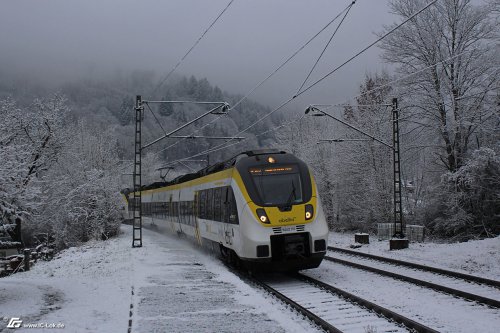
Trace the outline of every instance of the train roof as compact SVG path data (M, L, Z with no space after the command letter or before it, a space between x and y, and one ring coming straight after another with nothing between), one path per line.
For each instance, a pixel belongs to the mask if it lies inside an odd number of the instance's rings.
M151 184L142 186L141 189L142 191L160 188L178 184L186 182L195 179L203 177L207 175L222 171L233 167L241 158L261 155L278 154L288 154L284 151L282 151L275 149L260 149L258 150L253 150L242 152L225 161L216 163L200 170L194 173L185 174L177 177L170 181L166 182L155 182ZM127 188L120 191L126 195L134 190L134 189Z

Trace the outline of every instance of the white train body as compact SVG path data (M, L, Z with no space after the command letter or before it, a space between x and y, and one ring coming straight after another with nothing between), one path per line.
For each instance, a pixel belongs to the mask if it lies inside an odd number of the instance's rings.
M328 229L312 175L306 165L293 155L282 152L246 152L231 160L208 168L196 174L185 175L169 183L156 183L146 187L141 191L142 203L141 207L134 202L134 192L126 192L129 210L142 209L143 225L157 228L161 232L168 232L189 237L202 246L221 253L225 257L231 260L236 260L251 269L261 270L296 270L318 267L325 253L328 236Z

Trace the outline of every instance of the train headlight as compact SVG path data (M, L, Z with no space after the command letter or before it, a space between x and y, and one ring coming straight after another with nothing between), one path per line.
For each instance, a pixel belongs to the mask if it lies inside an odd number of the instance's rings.
M308 220L312 219L314 215L314 209L312 205L308 204L305 207L305 219Z
M256 210L256 212L261 222L266 224L270 224L270 221L264 209L260 208Z

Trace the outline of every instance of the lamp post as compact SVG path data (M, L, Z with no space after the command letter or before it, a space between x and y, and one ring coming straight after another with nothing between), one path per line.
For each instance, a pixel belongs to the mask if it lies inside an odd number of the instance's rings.
M325 105L310 105L305 111L305 115L310 113L314 116L327 116L354 130L387 147L393 151L393 191L394 197L393 202L394 206L393 209L394 231L393 237L390 241L390 250L407 248L409 243L404 234L404 225L402 207L401 180L399 134L399 113L397 99L394 97L391 104L381 104L381 106L392 107L392 122L393 146L369 134L337 117L334 116L320 109L319 106L327 106ZM317 143L326 142L362 141L367 141L363 139L323 139Z

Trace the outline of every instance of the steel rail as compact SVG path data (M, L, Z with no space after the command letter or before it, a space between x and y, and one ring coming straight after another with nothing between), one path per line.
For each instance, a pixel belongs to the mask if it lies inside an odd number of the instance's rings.
M249 274L243 272L233 267L227 263L224 263L231 272L239 277L243 280L245 280L263 289L267 292L275 297L285 304L289 306L296 311L304 316L317 325L323 329L328 332L335 333L342 333L342 331L337 328L319 317L294 301L276 290L265 283L259 279Z
M315 286L328 292L341 297L350 302L374 312L391 321L391 320L404 326L411 331L422 333L436 333L440 332L390 310L357 296L313 278L296 272L293 277ZM296 311L301 314L320 327L328 332L333 332L337 333L342 331L337 328L330 323L324 320L283 294L256 277L245 273L225 263L229 270L241 278L263 289Z
M500 308L500 301L492 299L460 290L440 285L430 282L414 278L399 274L368 266L357 263L351 262L346 260L325 256L324 259L325 260L360 269L372 272L377 274L412 283L421 286L450 294L450 295L457 296L462 298L491 306L491 307Z
M402 325L417 332L428 333L435 333L440 332L390 310L369 301L347 292L348 291L343 290L303 274L298 273L297 277L307 282L315 285L337 295L366 308L384 317L392 320Z
M257 281L258 285L271 294L303 315L328 332L341 333L343 332L334 326L324 320L297 303L288 297L279 292L275 289L266 284L262 281L256 278L253 280Z
M500 281L498 281L468 274L452 271L430 266L384 257L341 248L329 246L327 250L334 251L343 253L372 259L384 262L408 267L436 273L462 279L466 281L479 283L495 287L500 289Z

